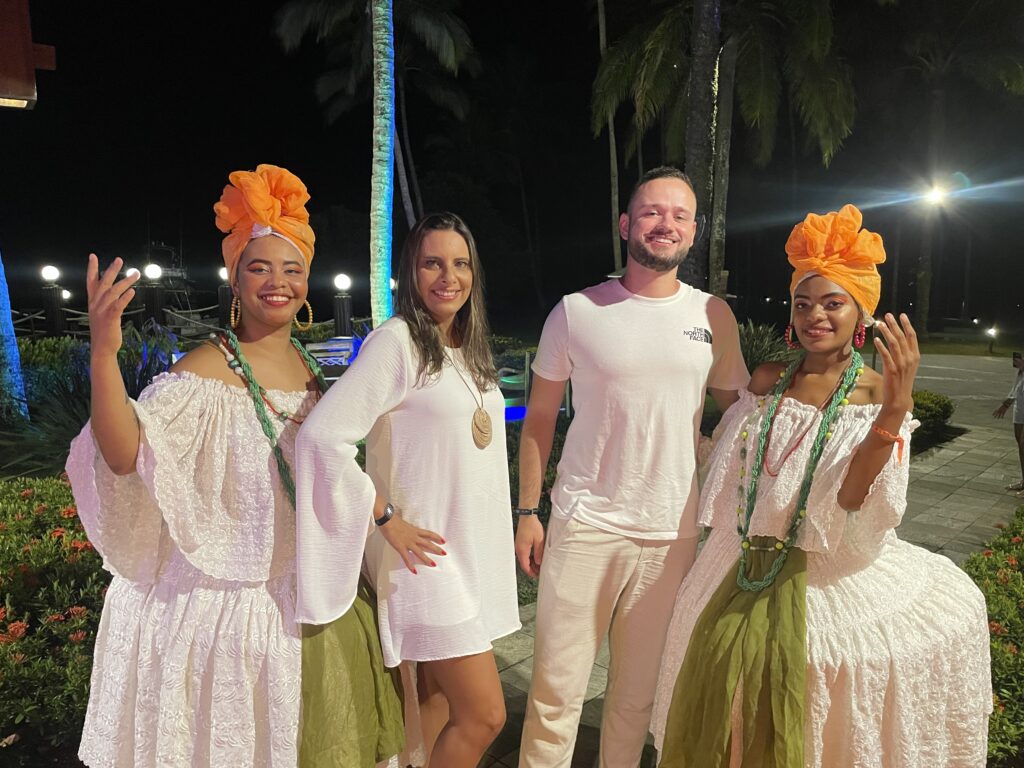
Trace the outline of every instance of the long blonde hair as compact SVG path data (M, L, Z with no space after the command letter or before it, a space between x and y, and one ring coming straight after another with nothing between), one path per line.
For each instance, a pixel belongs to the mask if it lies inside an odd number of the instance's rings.
M417 270L417 258L422 241L430 231L453 231L462 237L467 245L473 279L469 298L456 314L452 327L453 336L459 341L466 368L481 391L496 387L498 380L488 339L490 334L485 305L483 269L474 239L467 225L458 215L448 212L426 214L415 224L403 246L399 268L396 301L397 313L406 321L419 357L418 379L422 381L441 372L445 359L444 340L436 322L423 302L418 289Z

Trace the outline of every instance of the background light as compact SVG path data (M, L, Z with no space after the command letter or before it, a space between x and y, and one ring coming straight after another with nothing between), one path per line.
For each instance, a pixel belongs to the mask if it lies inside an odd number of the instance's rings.
M218 275L221 280L226 282L228 279L227 267L221 266L218 271Z
M70 291L66 289L63 289L61 293L62 299L66 301L70 299L72 295Z
M45 265L41 271L41 275L44 281L51 282L55 282L59 279L60 275L59 269L51 265Z
M162 275L162 269L159 265L151 263L146 265L144 268L143 273L146 278L150 280L158 280Z
M942 203L946 196L946 191L942 188L938 186L933 186L925 195L926 200L933 205L938 205Z
M997 328L993 326L986 330L986 335L994 339L997 335Z
M126 278L128 277L137 276L140 274L139 269L132 267L127 269L126 269L124 273Z
M972 318L972 322L974 325L978 325L979 323L979 319L977 318Z
M392 292L396 290L397 286L397 282L393 277L391 278L390 279L390 289Z
M340 273L334 276L334 286L340 291L346 291L350 289L352 284L351 278L347 275L343 273Z

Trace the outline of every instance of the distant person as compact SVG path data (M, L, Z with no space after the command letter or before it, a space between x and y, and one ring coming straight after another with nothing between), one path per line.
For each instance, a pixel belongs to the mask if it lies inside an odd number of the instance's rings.
M305 622L322 625L345 613L355 596L364 547L367 572L376 593L384 658L388 667L413 667L405 692L408 730L421 718L426 754L412 755L410 762L435 768L474 768L505 723L504 699L491 642L520 629L513 545L503 399L489 346L481 262L470 230L457 215L431 214L417 222L406 241L399 266L396 316L377 327L366 339L353 365L331 388L304 425L297 439L298 557L298 617ZM366 472L357 465L358 445L365 438Z
M83 526L113 577L106 594L95 646L89 703L78 757L87 765L108 768L159 766L166 768L295 767L299 756L303 645L295 615L294 436L325 388L317 363L291 335L291 326L307 313L308 275L314 252L314 234L308 223L306 186L287 169L261 164L255 172L235 171L214 209L232 293L231 324L216 343L202 344L153 381L135 402L127 398L118 365L123 311L132 298L137 275L116 280L122 261L117 259L101 274L96 255L89 255L87 282L91 356L92 418L72 444L67 469ZM339 765L368 768L399 753L404 738L400 697L383 665L371 606L361 599L333 628L340 650L331 669L315 671L335 681L345 695L335 697L338 728L330 735L348 759Z
M1007 485L1007 490L1016 491L1016 497L1024 499L1024 363L1021 352L1013 352L1012 359L1013 365L1017 372L1014 382L1007 397L999 407L992 413L995 417L1001 419L1012 404L1013 408L1013 422L1014 434L1018 447L1018 454L1021 470L1022 480Z
M985 768L988 718L993 708L985 598L969 577L947 558L897 539L895 531L906 508L914 382L920 359L916 336L907 315L878 320L881 375L865 365L860 353L882 288L876 265L886 258L880 236L861 229L861 212L849 205L823 216L811 214L793 229L785 248L794 271L790 283L792 318L785 337L803 349L793 363L763 363L718 427L700 505L700 524L712 528L700 556L679 591L662 663L652 728L662 768L863 768Z
M532 679L519 758L523 768L560 768L570 765L589 677L603 638L610 639L610 666L601 727L599 764L604 768L638 766L647 734L660 659L676 589L694 561L697 547L696 506L698 497L695 453L707 391L724 412L750 379L741 354L735 317L724 301L678 281L676 268L686 257L696 233L696 199L690 180L678 169L661 166L640 179L619 222L620 236L627 241L628 260L624 275L564 297L547 318L533 366L534 377L519 449L520 477L516 553L524 573L540 578ZM571 380L575 415L569 429L551 496L553 509L546 533L536 515L566 380Z

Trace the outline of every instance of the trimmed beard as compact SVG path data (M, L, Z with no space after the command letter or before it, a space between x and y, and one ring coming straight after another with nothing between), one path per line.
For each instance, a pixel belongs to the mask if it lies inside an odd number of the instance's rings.
M676 268L687 258L690 246L679 249L670 257L666 258L658 257L648 250L642 242L630 241L626 244L628 255L641 266L659 272L667 272Z

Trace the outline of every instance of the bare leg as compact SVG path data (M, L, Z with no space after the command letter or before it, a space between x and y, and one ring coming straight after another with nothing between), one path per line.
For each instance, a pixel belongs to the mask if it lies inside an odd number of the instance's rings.
M1024 424L1014 423L1014 433L1018 446L1018 455L1020 466L1021 466L1022 480L1024 480Z
M448 702L430 671L430 663L421 663L416 664L417 674L417 688L422 730L425 748L428 755L432 753L437 738L449 719L449 709Z
M504 699L493 653L489 651L475 655L421 663L426 669L424 676L435 684L448 705L449 717L436 739L430 752L428 768L475 768L486 750L501 730L506 718Z

